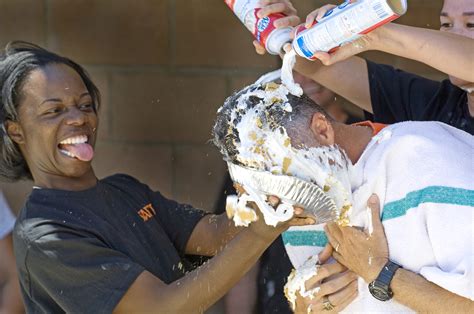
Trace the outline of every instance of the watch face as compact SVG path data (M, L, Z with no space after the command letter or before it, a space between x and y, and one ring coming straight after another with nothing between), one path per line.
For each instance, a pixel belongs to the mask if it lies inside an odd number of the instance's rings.
M385 289L376 285L373 284L375 283L371 283L369 286L369 290L372 295L373 296L377 299L381 301L386 301L390 299L391 299L392 294L391 291L388 291Z

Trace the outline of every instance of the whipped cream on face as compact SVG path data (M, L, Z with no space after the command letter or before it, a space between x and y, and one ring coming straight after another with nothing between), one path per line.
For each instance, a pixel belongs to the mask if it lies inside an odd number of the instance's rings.
M348 224L347 216L352 204L350 183L349 176L352 165L343 151L336 146L325 146L305 148L294 148L286 130L280 123L281 116L293 111L292 107L288 101L288 86L268 83L265 90L251 88L240 96L234 109L230 115L230 122L235 130L234 135L239 139L234 142L235 148L238 152L234 159L240 164L256 170L269 172L273 174L293 176L319 186L333 200L341 213L340 222ZM244 187L261 209L265 204L265 195L258 195L258 187L248 187L244 183ZM262 210L266 223L273 226L292 217L286 213L280 220L267 210ZM249 99L253 99L253 104L249 106ZM260 100L255 105L256 99Z
M281 75L281 80L283 84L287 87L291 94L296 96L300 96L304 93L300 85L294 81L293 74L293 68L296 62L296 53L294 49L292 49L284 55L282 64Z
M313 277L313 276L317 275L319 266L319 260L317 255L308 259L302 266L297 269L293 269L288 278L288 280L284 288L285 295L287 299L290 303L292 310L295 311L296 305L297 291L303 298L309 297L311 300L319 292L320 288L319 286L315 288L307 290L306 287L306 281Z

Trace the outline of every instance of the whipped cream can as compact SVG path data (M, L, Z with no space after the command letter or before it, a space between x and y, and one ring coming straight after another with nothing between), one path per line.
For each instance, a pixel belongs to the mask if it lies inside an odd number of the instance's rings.
M280 13L276 14L272 14L263 18L258 18L257 14L260 9L258 5L259 0L224 0L227 5L254 36L259 43L263 45L270 54L278 55L282 51L283 45L291 41L291 27L277 29L274 25L274 21L285 16L286 15Z
M314 53L318 51L331 52L335 50L340 46L352 41L369 32L379 27L396 19L402 15L407 11L407 0L349 0L326 12L322 19L307 30L303 24L298 28L292 45L297 54L310 60L315 60Z

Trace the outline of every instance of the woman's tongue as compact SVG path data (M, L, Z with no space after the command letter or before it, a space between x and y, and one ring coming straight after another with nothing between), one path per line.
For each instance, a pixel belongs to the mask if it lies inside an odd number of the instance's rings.
M81 143L79 144L64 144L60 145L60 148L67 151L78 159L82 161L91 161L94 155L94 151L93 147L89 144L85 143Z

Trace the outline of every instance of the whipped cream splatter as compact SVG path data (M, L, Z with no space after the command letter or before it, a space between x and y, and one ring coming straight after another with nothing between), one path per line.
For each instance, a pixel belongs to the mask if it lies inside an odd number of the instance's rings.
M284 288L285 295L287 299L290 303L292 310L295 311L296 305L296 296L297 292L304 298L308 297L312 300L321 288L319 287L307 290L306 287L306 281L313 277L313 276L317 275L319 266L319 260L317 255L308 259L302 266L297 269L294 269L290 274L287 282Z

